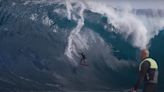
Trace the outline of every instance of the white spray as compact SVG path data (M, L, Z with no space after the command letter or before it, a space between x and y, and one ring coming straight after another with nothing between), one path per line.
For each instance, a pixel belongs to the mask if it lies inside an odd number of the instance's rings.
M70 2L70 0L65 0L66 4L67 12L67 17L70 21L71 19L71 13L73 10L72 6Z
M126 9L122 10L117 10L115 9L103 2L88 1L84 2L86 3L88 7L92 12L96 12L107 16L108 18L108 22L110 23L118 29L119 30L114 30L118 33L122 34L125 39L129 39L127 38L131 37L131 42L134 47L137 47L141 49L145 49L149 43L149 42L153 37L159 33L159 30L163 28L164 26L163 20L164 18L154 19L151 18L151 22L147 17L143 18L146 20L141 19L141 17L132 13L131 9L129 10L128 8L130 7L126 7Z
M83 13L85 9L85 7L83 3L78 3L76 4L81 4L76 7L76 8L80 6L80 11L78 11L80 12L76 11L80 17L79 19L76 19L75 14L74 16L72 12L73 18L75 20L77 20L77 24L76 28L73 29L70 34L68 38L68 45L65 51L65 55L67 55L76 66L77 62L75 62L74 57L73 55L76 54L76 56L79 52L75 50L80 49L84 50L82 49L86 49L88 48L87 41L88 40L86 40L81 36L79 32L80 32L84 24L84 20ZM71 12L73 11L73 7L71 6L71 2L66 0L67 11L68 15L68 19L71 19Z
M152 17L148 17L145 15L138 15L133 12L132 11L131 7L124 7L127 9L118 10L110 6L103 2L89 1L83 1L83 2L74 0L75 1L76 1L76 4L80 4L77 6L80 7L80 11L78 12L76 11L80 17L79 19L74 16L77 16L73 14L74 8L71 4L72 0L71 1L66 0L66 5L68 16L67 15L68 19L78 20L77 21L78 24L77 24L76 28L72 30L68 39L68 46L65 51L65 55L67 55L73 62L74 60L74 53L76 56L78 52L75 50L80 49L88 49L89 47L87 44L87 40L81 37L80 31L84 24L84 20L83 13L85 9L92 10L90 11L95 12L104 15L108 18L108 23L113 25L117 30L113 30L117 33L122 34L123 37L128 40L130 39L131 42L133 46L138 48L143 49L147 48L147 47L150 42L149 41L160 32L158 31L164 27L164 18L162 17L155 17L157 16Z

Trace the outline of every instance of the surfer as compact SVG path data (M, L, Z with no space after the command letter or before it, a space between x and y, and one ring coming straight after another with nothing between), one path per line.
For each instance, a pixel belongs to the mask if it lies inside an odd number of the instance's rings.
M86 57L84 53L82 51L80 54L81 58L80 61L80 65L83 65L88 66L87 62L86 61Z
M130 92L136 92L139 87L144 80L144 87L143 92L157 92L157 91L156 87L157 89L158 75L158 66L155 60L151 58L149 58L149 54L148 50L142 50L141 53L141 57L142 61L139 66L139 77L137 82L133 88L132 88Z

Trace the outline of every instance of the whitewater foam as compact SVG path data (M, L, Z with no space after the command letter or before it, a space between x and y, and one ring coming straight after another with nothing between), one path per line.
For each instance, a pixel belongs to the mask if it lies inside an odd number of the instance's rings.
M118 29L119 30L115 30L116 33L118 33L122 34L125 39L130 41L134 47L137 47L141 49L147 48L148 44L149 44L151 39L160 32L158 31L164 27L163 22L163 18L159 17L158 18L160 19L156 20L155 21L156 17L155 15L154 18L152 22L150 21L149 20L146 15L141 15L145 17L143 21L143 19L139 17L139 15L133 13L132 10L134 10L129 8L131 7L125 7L125 9L117 9L112 7L108 5L103 2L87 1L84 3L87 4L89 10L91 10L93 12L99 13L106 16L108 19L108 23L113 25L114 27Z
M79 4L78 7L80 6L80 10L75 12L77 12L77 13L80 17L81 18L76 18L75 16L73 12L72 14L73 9L71 5L71 2L66 1L67 11L68 15L68 19L71 19L71 14L74 15L74 18L72 18L76 21L77 19L77 25L71 32L68 38L68 45L66 49L65 54L66 55L72 60L70 61L73 61L75 65L77 65L77 61L76 63L73 56L73 54L78 55L79 52L76 50L79 49L83 50L88 48L87 42L88 41L84 39L79 32L80 32L84 24L84 19L83 15L85 8L84 4L82 3L76 3Z
M31 20L36 21L38 16L38 14L34 13L36 14L31 14L30 18Z
M84 24L84 17L83 13L85 9L92 10L90 11L95 12L107 17L108 19L108 24L112 24L117 30L107 30L109 31L113 31L120 34L124 37L124 39L130 42L133 46L141 49L148 48L148 45L150 45L150 40L156 35L158 35L159 31L164 28L164 17L160 15L159 15L157 11L153 11L153 16L150 17L146 14L141 15L136 13L133 8L129 5L128 5L122 9L119 9L119 7L115 7L111 6L105 2L97 2L93 0L89 1L83 0L85 1L69 0L65 0L65 3L67 11L67 17L70 21L71 20L77 21L77 26L72 30L68 39L68 46L66 49L65 53L68 57L73 59L73 53L76 54L77 54L76 48L77 49L84 49L88 48L87 41L83 38L81 37L80 33L79 33ZM47 25L51 25L52 23L53 22L46 17L44 18L43 19L43 24ZM41 1L36 0L32 2L35 3L44 3L47 1L43 0ZM51 1L51 0L47 3L50 4L57 2L58 1ZM34 18L32 15L31 17L32 21ZM81 17L79 19L77 16L77 15ZM78 8L80 8L79 12L78 9ZM73 5L74 3L74 7Z
M45 25L50 26L55 23L54 22L54 21L50 19L47 15L46 15L42 17L42 23Z
M73 9L72 10L72 6L69 0L65 0L66 4L67 12L68 16L67 17L70 21L71 19L71 13Z
M163 23L164 17L160 16L157 14L152 14L157 16L148 17L146 14L140 15L135 13L133 8L129 6L122 9L115 8L103 2L89 1L80 1L72 0L68 1L66 0L67 16L67 17L70 21L70 19L77 21L77 27L72 30L68 39L68 46L66 49L65 53L69 58L73 59L73 54L77 54L77 49L84 49L90 47L87 45L87 41L85 41L85 39L81 37L80 33L79 33L84 24L84 17L83 13L85 9L87 9L93 12L95 12L107 17L108 21L108 24L112 24L116 29L117 30L107 30L109 31L113 31L123 36L125 40L129 41L132 45L132 46L142 49L148 48L150 44L150 40L156 35L158 35L159 31L164 27L164 21ZM80 7L81 8L80 12L76 11L75 10ZM75 12L79 12L76 14L80 16L80 19L77 18ZM71 3L75 3L76 7L72 6ZM156 13L158 12L154 12L152 13Z

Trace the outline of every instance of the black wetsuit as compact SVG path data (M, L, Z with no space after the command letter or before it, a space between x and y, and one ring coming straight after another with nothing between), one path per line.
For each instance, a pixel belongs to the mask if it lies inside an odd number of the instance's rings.
M151 78L154 79L152 78L156 75L154 75L156 71L155 69L150 69L150 63L148 61L144 61L141 67L141 69L139 73L139 77L137 82L135 86L134 87L135 90L137 90L144 80L144 87L143 92L157 92L157 83L150 83L148 79L147 78L146 74L147 74L151 75L149 76L151 80Z
M86 59L86 57L82 52L81 55L81 61Z
M81 52L81 57L80 64L85 65L87 65L86 61L86 57L83 52L82 54Z

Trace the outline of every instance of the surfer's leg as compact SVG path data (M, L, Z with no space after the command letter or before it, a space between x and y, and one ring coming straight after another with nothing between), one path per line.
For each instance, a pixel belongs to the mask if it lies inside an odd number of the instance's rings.
M80 64L83 64L83 59L81 59L80 62Z
M83 60L82 61L81 65L88 66L88 65L85 59Z

